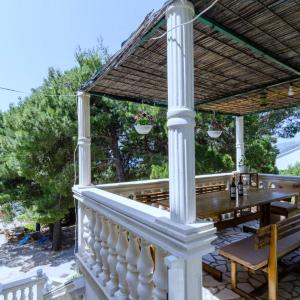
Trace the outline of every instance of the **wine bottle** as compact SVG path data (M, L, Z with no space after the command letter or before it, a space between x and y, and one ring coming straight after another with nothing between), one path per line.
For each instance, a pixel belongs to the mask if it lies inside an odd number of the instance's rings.
M230 186L230 198L233 200L237 199L236 198L236 188L235 179L233 176L232 181L232 182Z
M239 177L238 188L238 194L239 196L243 196L243 187L242 176Z

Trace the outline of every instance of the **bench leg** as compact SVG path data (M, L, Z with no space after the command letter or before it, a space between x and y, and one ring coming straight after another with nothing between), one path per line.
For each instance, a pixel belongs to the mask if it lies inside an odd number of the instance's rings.
M233 261L231 261L231 280L232 288L235 289L236 289L237 285L237 263Z
M277 300L278 277L277 254L277 243L278 237L277 226L272 224L271 229L271 234L270 249L269 253L268 270L268 284L269 296L269 300Z

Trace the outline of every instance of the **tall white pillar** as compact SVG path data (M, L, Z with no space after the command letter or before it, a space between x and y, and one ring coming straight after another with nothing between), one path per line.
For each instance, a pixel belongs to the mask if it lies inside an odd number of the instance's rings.
M244 139L244 117L236 117L236 167L237 171L242 171L240 170L241 168L240 163L243 158L245 158Z
M90 94L82 92L77 92L78 100L78 138L79 160L79 186L87 186L91 184L91 149L90 126Z
M194 131L195 123L194 100L194 69L193 46L193 23L187 24L183 26L178 26L191 20L194 15L194 8L191 2L184 0L177 0L169 6L166 12L167 26L168 34L167 38L168 70L168 114L169 162L169 179L170 209L172 221L185 224L192 223L196 220L195 183L195 148Z

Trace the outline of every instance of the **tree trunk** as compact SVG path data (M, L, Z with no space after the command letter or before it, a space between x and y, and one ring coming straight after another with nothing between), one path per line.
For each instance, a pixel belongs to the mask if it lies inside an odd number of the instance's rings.
M55 224L51 223L47 226L49 226L49 239L52 240L53 238L53 231L54 225Z
M40 232L41 228L41 227L40 223L36 223L36 231Z
M125 174L124 167L123 167L121 155L119 150L118 139L117 134L113 134L112 137L112 149L113 157L116 169L117 174L117 178L119 182L124 182L125 180Z
M60 220L56 222L55 221L53 228L53 232L52 249L53 251L57 251L61 249L62 239L61 223Z

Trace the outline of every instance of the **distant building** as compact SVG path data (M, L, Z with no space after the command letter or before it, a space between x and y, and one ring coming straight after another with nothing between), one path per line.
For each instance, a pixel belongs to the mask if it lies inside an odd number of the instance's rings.
M280 152L277 157L276 160L276 166L279 170L283 170L287 169L292 166L294 166L297 162L300 163L300 141L291 141L293 142L284 143L280 143L276 145Z

